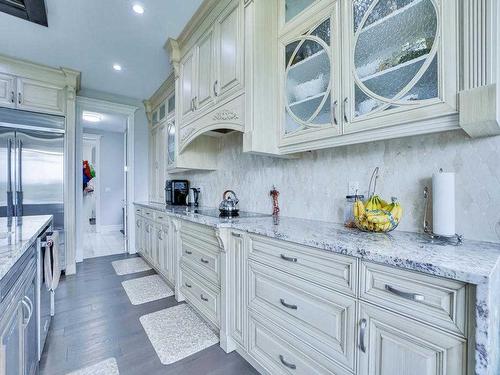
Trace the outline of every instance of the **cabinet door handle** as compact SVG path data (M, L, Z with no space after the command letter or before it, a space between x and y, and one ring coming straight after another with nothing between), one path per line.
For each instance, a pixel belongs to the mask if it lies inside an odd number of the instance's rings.
M191 285L186 282L185 285L187 288L192 288L192 285Z
M406 299L416 301L424 301L425 297L423 295L412 293L404 292L394 288L387 284L385 286L385 290L386 290L393 294Z
M282 298L281 297L280 302L284 307L294 310L297 310L297 305L290 304L286 303L286 301Z
M333 123L336 125L338 125L337 117L336 116L336 111L338 102L339 101L335 100L332 105L332 111Z
M290 369L294 370L296 369L296 365L288 362L284 359L284 356L280 354L279 357L280 360L283 365Z
M22 104L22 95L20 91L18 94L18 104Z
M11 91L11 103L15 103L15 92L13 91Z
M201 293L200 297L203 301L207 302L210 300L208 298L204 297L203 293L202 295Z
M217 97L218 95L217 89L218 81L217 79L214 83L213 88L214 96Z
M185 254L190 255L193 253L191 251L185 250Z
M297 258L291 257L289 257L283 254L280 255L282 259L290 262L297 262Z
M209 261L203 258L200 259L202 263L207 264L209 263Z
M343 108L344 118L345 122L349 122L347 114L347 110L348 98L346 97L343 102Z
M360 350L364 353L366 353L365 336L366 331L367 323L366 319L362 319L360 322L359 340L359 344Z
M193 100L194 109L195 111L198 107L198 98L196 95Z

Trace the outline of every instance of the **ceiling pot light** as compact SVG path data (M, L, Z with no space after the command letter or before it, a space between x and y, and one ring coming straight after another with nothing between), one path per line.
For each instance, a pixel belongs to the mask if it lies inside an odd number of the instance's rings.
M132 9L133 9L134 12L138 14L143 14L144 12L144 7L140 4L134 4Z
M122 66L118 64L113 64L113 69L116 71L120 71L122 70Z
M102 115L98 113L83 111L82 118L85 121L95 123L100 122L102 119Z

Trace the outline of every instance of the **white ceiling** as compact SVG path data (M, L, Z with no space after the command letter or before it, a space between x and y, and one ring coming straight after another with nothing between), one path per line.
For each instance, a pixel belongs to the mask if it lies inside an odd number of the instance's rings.
M125 116L117 114L98 112L102 116L102 120L100 122L96 123L89 122L82 119L82 113L79 113L79 118L81 122L84 131L94 131L117 132L121 133L125 132L127 123L127 119Z
M82 71L82 87L139 99L146 99L159 87L171 70L167 54L163 46L168 37L177 37L203 0L46 0L49 28L43 27L0 12L0 53L10 56L52 66L62 66ZM144 15L138 15L131 10L134 3L141 3L145 9ZM115 72L112 68L113 63L119 63L124 69L120 72Z

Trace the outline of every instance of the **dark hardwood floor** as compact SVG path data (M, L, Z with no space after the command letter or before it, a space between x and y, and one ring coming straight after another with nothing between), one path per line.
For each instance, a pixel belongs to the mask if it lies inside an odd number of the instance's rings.
M41 375L55 375L64 374L96 363L111 357L116 358L121 375L146 374L212 375L233 374L238 375L257 374L256 370L235 352L227 354L217 344L171 365L162 365L139 320L140 316L179 304L172 297L136 306L131 304L121 284L125 280L154 274L154 270L118 277L110 263L115 260L127 258L127 254L111 256L86 260L77 266L77 275L62 278L56 293L56 315L53 319L40 364Z

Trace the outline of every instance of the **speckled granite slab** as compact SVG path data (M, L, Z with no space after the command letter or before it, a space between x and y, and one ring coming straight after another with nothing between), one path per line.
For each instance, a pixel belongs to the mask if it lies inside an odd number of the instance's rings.
M67 374L68 375L119 375L119 372L117 362L115 358L109 358L103 361L102 361L90 366L77 370Z
M219 339L205 322L186 304L183 304L156 312L140 317L140 321L144 328L162 364L166 365L171 364L211 346L219 342Z
M129 299L133 305L137 305L169 297L174 295L173 291L158 274L153 275L124 281L123 280L122 285L126 292Z
M334 223L295 218L281 217L277 220L271 217L224 219L209 217L194 213L190 208L170 206L139 201L135 205L163 212L173 217L217 228L230 228L304 245L320 250L334 252L388 265L461 281L476 285L476 332L475 336L476 354L476 375L500 375L500 302L500 244L467 240L459 247L432 243L426 235L417 233L395 231L388 234L365 233L354 229L349 229Z
M44 215L42 216L28 216L17 218L0 218L0 280L4 277L12 267L16 263L35 241L45 228L51 224L52 220L52 215Z
M112 265L117 275L123 275L141 272L147 271L152 268L140 257L135 258L130 258L112 262Z

